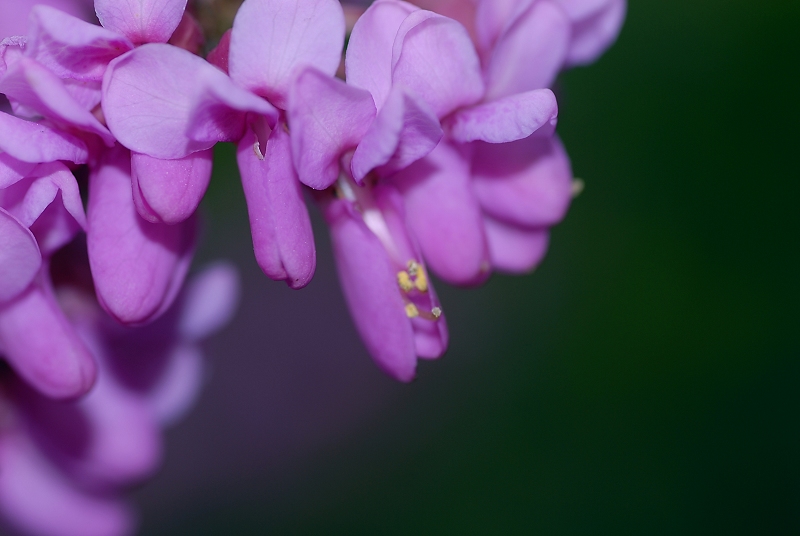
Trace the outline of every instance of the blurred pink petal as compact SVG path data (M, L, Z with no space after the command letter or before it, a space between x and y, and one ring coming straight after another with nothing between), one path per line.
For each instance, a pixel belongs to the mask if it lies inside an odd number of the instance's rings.
M181 316L179 320L179 331L181 335L191 341L196 341L209 336L231 321L235 313L235 309L238 304L241 284L237 270L233 265L225 262L219 262L207 267L201 272L193 277L186 286L181 303Z
M132 197L130 169L130 153L119 147L108 151L99 165L95 167L90 175L87 242L90 262L99 301L105 310L120 322L127 324L140 324L154 319L166 310L177 295L188 269L194 249L196 234L196 223L194 217L176 225L156 224L145 221L137 214Z
M0 464L4 468L0 475L0 503L4 515L14 526L31 534L45 534L49 536L127 536L132 534L134 529L133 514L122 501L109 496L92 494L79 489L51 464L22 432L5 433L0 442Z
M78 138L61 131L42 124L23 120L8 114L0 112L0 150L19 160L32 163L51 162L58 160L65 160L77 163L86 163L88 156L87 146Z
M388 175L404 168L428 154L434 149L442 138L443 132L437 119L424 103L416 100L400 89L392 89L378 115L364 135L353 156L351 166L353 178L360 183L371 170L378 168L379 173Z
M571 201L573 176L568 156L559 138L541 138L533 136L523 140L506 144L476 144L473 163L474 189L484 211L496 219L529 228L551 226L561 221L565 215Z
M300 181L315 189L327 188L336 181L340 172L340 159L343 153L356 147L375 118L376 112L372 98L368 92L352 86L312 68L308 68L299 73L290 95L287 111L291 132L291 141L294 164Z
M501 222L486 215L484 220L491 258L492 267L500 271L518 274L527 273L534 269L545 256L549 242L549 229L528 229Z
M197 346L184 344L174 348L170 356L166 367L162 372L157 382L148 392L145 396L149 412L158 424L165 427L173 425L187 413L198 397L204 380L204 366L202 353Z
M137 153L132 153L131 168L133 184L133 196L139 215L151 222L173 224L181 222L189 218L197 209L210 181L212 169L212 149L193 153L183 158L172 160L164 160Z
M42 274L27 290L11 301L0 305L0 342L4 356L15 372L38 391L49 397L62 399L79 397L89 391L95 381L96 371L94 360L65 317Z
M246 0L239 9L234 21L230 45L229 69L231 77L240 85L269 100L282 110L286 108L289 90L299 69L308 66L314 67L326 74L333 75L339 65L345 36L345 24L343 11L337 0Z
M316 253L310 219L305 205L297 176L294 170L288 133L279 125L271 133L265 144L250 129L239 143L237 157L248 210L256 260L266 275L275 280L284 280L292 288L301 288L310 282L316 268Z
M567 53L571 31L570 21L564 11L556 2L549 0L537 0L507 27L499 37L493 48L486 67L487 88L485 100L494 100L507 96L532 90L550 87L559 71L563 68Z
M105 28L124 35L137 45L149 42L167 42L181 20L187 0L95 0L95 8L99 21Z
M596 61L616 39L620 31L626 15L627 5L626 0L558 0L571 19L573 26L572 38L567 60L568 65L585 65Z
M0 189L7 188L25 177L33 171L37 164L21 161L5 153L0 152Z
M496 144L514 141L526 138L540 129L551 131L556 127L558 109L555 96L550 89L540 89L516 94L501 99L459 110L448 119L449 133L454 140L465 143L479 140Z
M27 227L4 209L0 208L0 304L6 302L19 294L29 286L40 269L42 261L40 250L34 237Z

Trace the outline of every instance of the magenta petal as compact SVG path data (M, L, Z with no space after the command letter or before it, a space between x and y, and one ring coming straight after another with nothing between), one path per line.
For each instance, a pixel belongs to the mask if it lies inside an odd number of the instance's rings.
M527 139L507 144L476 144L473 160L473 175L475 192L485 212L497 219L529 228L550 226L562 220L572 198L572 183L573 177L568 156L559 138L540 138L533 136Z
M540 89L510 96L487 103L459 110L451 116L448 122L451 137L459 142L483 141L491 143L503 143L519 140L527 137L540 129L553 130L557 122L558 108L555 96L550 89Z
M442 129L435 115L422 103L417 101L400 89L393 89L375 120L369 128L354 154L351 163L351 170L354 179L360 183L371 170L378 168L381 174L388 175L404 168L428 154L436 147L443 135Z
M242 135L247 111L276 118L276 111L269 103L236 86L225 74L202 59L182 49L165 44L146 44L114 60L109 67L103 80L103 110L109 128L118 138L121 143L133 151L164 159L182 158L193 152L209 149L218 141L237 141Z
M188 0L95 0L95 8L99 21L105 28L124 35L136 44L141 44L149 42L167 42L172 34L179 24Z
M230 321L234 316L239 299L241 284L237 270L234 265L226 262L218 262L205 268L190 281L185 291L181 307L181 316L179 324L180 333L190 341L196 341L209 336L220 329Z
M85 394L93 385L96 375L96 366L91 355L68 322L46 282L38 279L23 293L10 302L0 305L0 339L5 357L15 372L38 391L46 396L54 398L74 398Z
M30 174L37 164L21 161L5 153L0 153L0 189L7 188Z
M487 86L485 100L493 100L514 94L542 88L550 87L559 71L563 68L568 49L571 29L570 22L564 10L556 3L550 0L538 0L508 27L499 38L488 61L486 70Z
M59 162L38 165L29 177L0 192L0 200L5 208L20 220L22 224L30 228L35 236L43 255L48 256L71 240L77 232L86 227L86 220L77 182L68 168Z
M546 253L549 243L549 231L545 229L529 229L504 223L487 216L484 221L491 256L491 260L493 268L504 272L520 274L530 272L540 263Z
M473 104L479 101L484 93L484 85L478 57L466 29L454 20L429 12L420 10L412 13L402 22L393 46L392 67L392 84L401 86L413 96L425 101L440 119L459 107Z
M90 177L87 242L90 263L99 301L105 310L120 322L127 324L139 324L153 320L167 309L177 295L190 264L196 238L196 222L194 217L177 225L155 224L146 221L137 214L132 197L129 152L117 147L108 151L103 160L93 171Z
M290 94L287 112L291 133L291 141L294 163L300 181L312 188L320 190L328 187L336 181L340 171L339 160L343 153L356 147L375 118L376 112L372 97L368 92L348 85L313 68L308 68L300 72Z
M204 381L204 364L202 351L194 344L184 344L176 347L170 356L167 365L160 375L157 382L146 394L146 400L149 411L161 426L169 426L175 423L191 409L199 394Z
M0 41L0 78L4 75L10 65L11 65L23 57L27 43L27 37L23 36L14 36L2 38L4 36L0 35L1 40Z
M427 157L413 164L393 177L405 198L407 222L418 242L428 266L445 281L461 285L470 285L482 282L489 275L489 255L484 234L481 211L470 181L469 158L456 147L442 142Z
M139 215L151 222L173 224L186 220L195 212L209 184L212 170L212 149L193 153L183 158L174 160L164 160L137 153L132 153L131 166L134 199Z
M230 45L229 70L232 78L240 85L268 99L280 108L285 109L289 91L298 69L307 66L315 67L326 74L333 76L340 62L345 33L345 21L341 6L337 0L246 0L239 9L234 21Z
M109 145L113 144L114 139L110 132L87 110L82 107L70 94L62 81L38 62L28 58L21 58L10 67L0 82L0 92L5 93L9 99L36 111L51 120L94 133L101 137L105 143Z
M316 252L310 220L303 198L301 188L293 167L289 136L280 125L272 131L262 154L256 135L250 129L238 145L237 159L247 203L256 260L266 275L275 280L284 280L292 288L301 288L308 284L313 276L316 264Z
M134 522L132 513L121 500L102 495L97 495L81 490L49 461L26 436L20 433L5 433L0 444L0 463L4 469L0 474L0 505L4 516L15 526L29 534L46 534L50 536L123 536L132 533Z
M0 112L0 150L19 160L32 163L51 162L58 160L65 160L77 163L86 163L88 156L88 151L85 144L77 138L58 130L53 129L41 124L23 120L6 113Z
M560 3L571 19L573 24L573 33L567 60L568 65L585 65L593 62L616 40L625 18L627 6L625 0L560 0Z
M33 234L21 222L0 207L0 303L6 302L19 294L29 286L38 272L42 261L41 254Z
M371 93L378 108L383 106L392 85L392 52L396 35L404 19L419 8L405 2L390 0L376 2L368 8L355 24L351 33L346 53L346 79L348 84L365 89Z
M379 367L393 377L401 381L410 381L415 376L416 360L414 333L398 288L396 272L380 240L365 225L362 218L349 201L333 200L325 209L325 216L330 228L334 255L340 280L347 303L359 333L368 351Z
M100 82L107 66L111 60L133 48L133 44L128 39L116 33L67 14L48 6L38 5L31 10L31 24L25 54L34 59L62 79L89 80Z

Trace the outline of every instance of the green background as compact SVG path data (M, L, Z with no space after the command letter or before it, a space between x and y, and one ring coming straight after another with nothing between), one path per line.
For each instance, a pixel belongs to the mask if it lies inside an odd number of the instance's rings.
M421 364L416 382L397 386L370 368L355 384L377 392L375 408L289 458L268 453L245 463L247 478L225 481L236 465L225 465L217 486L213 477L181 480L180 461L192 450L212 449L214 461L248 441L247 429L239 436L203 423L203 415L222 407L254 414L247 427L261 428L259 415L288 409L258 407L257 397L213 388L215 380L246 355L222 356L226 342L211 343L215 374L196 414L170 434L165 471L136 493L146 535L205 534L799 534L800 530L800 357L798 314L798 187L800 4L796 1L708 0L632 1L620 41L595 65L566 72L560 81L560 131L585 190L553 233L550 252L538 271L525 277L495 276L481 289L465 290L438 285L451 331L451 349L442 361ZM232 159L231 147L223 147L206 208L212 217L203 259L226 255L238 258L245 272L246 296L278 296L259 305L272 320L247 336L255 349L286 321L298 339L315 337L323 322L306 323L306 312L278 300L296 299L345 326L318 343L334 364L347 343L357 351L353 359L368 361L351 328L336 284L324 229L319 227L320 267L311 288L294 294L259 275L249 248L241 189L223 163ZM328 374L318 384L335 390L336 374ZM212 461L185 474L214 472ZM240 406L225 406L225 396L239 397Z

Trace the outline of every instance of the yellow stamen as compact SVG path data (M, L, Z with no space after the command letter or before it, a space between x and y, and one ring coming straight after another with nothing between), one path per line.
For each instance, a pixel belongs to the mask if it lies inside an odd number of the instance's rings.
M405 292L411 291L414 286L407 271L401 271L397 273L397 277L398 283L401 289Z
M415 281L415 285L418 290L423 293L427 292L428 288L428 284L426 275L424 270L420 269L417 273L417 276Z
M412 303L408 303L405 307L405 311L409 319L410 318L415 318L419 316L419 311L417 307Z

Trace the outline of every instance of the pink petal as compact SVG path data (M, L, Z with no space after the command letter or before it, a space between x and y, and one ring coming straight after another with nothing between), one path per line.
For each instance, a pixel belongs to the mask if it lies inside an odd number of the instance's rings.
M485 100L490 101L514 94L552 86L558 72L563 68L568 49L571 29L570 22L562 8L551 0L538 0L517 19L501 34L490 56L486 70L487 86Z
M51 398L74 398L87 393L95 381L96 367L92 357L64 315L43 275L12 301L0 305L0 339L5 357L15 372L38 391Z
M401 86L413 96L425 101L439 118L443 118L457 108L475 103L483 97L484 87L478 56L464 27L455 21L433 13L420 10L412 13L402 22L393 46L392 67L392 84Z
M27 37L23 36L12 36L4 38L0 41L0 77L2 77L10 66L23 57L27 43Z
M351 167L353 177L359 184L372 169L379 168L378 172L383 175L388 175L404 168L431 152L441 140L443 132L436 117L423 102L419 102L400 89L393 89L380 112L365 134L353 156Z
M316 264L316 253L311 225L298 180L293 167L289 136L282 127L278 125L271 133L265 145L261 144L251 129L238 145L237 159L247 203L256 260L266 275L275 280L284 280L292 288L301 288L308 284L313 276Z
M37 164L20 161L6 153L0 153L0 189L6 188L30 174Z
M477 0L475 14L475 33L477 45L481 54L485 58L491 52L499 37L525 13L536 0Z
M174 160L164 160L137 153L132 153L131 166L133 185L133 196L139 215L153 223L175 224L188 219L197 209L210 181L212 169L212 150L208 149L191 154L183 158Z
M121 500L109 496L92 494L80 489L53 465L43 455L27 437L16 431L11 433L6 433L0 443L0 462L4 469L0 474L0 505L4 516L15 526L29 534L46 534L50 536L125 536L133 533L133 514Z
M315 189L325 189L335 182L340 172L339 161L343 153L356 147L375 118L375 106L369 93L344 83L313 68L308 68L299 73L290 95L287 113L291 131L291 141L294 163L300 181Z
M566 151L558 138L540 138L533 136L527 139L507 144L476 144L473 162L474 189L484 211L494 218L529 228L551 226L563 219L572 198L572 184L573 176Z
M625 18L627 9L626 0L559 0L562 6L568 14L573 24L573 33L567 60L568 65L583 65L595 62L604 51L616 40Z
M162 372L157 382L146 395L146 401L150 413L161 426L170 426L174 424L184 416L194 404L198 397L203 383L205 370L202 353L197 346L190 344L183 344L177 346L169 357L166 368Z
M16 36L26 34L28 28L29 18L29 13L34 4L42 4L54 7L61 11L88 21L92 15L92 8L90 0L5 0L6 3L10 2L14 2L14 8L4 8L3 16L0 20L0 39L7 36Z
M32 9L30 18L31 22L25 54L34 59L58 77L100 82L107 66L110 61L133 48L133 44L123 36L50 7L39 5Z
M198 341L209 336L224 327L234 316L238 305L241 285L237 269L232 264L225 262L218 262L203 269L201 273L195 275L187 285L180 307L181 313L179 327L181 335L191 341Z
M198 20L190 13L185 11L179 24L168 41L169 44L183 49L193 54L200 54L205 41L202 28Z
M129 152L117 147L108 152L90 176L87 242L90 263L99 301L105 310L118 321L127 324L141 324L155 319L169 307L179 291L191 261L196 237L196 222L194 217L177 225L156 224L145 221L137 214L132 197Z
M164 159L182 158L191 153L211 148L217 141L237 141L243 134L246 112L253 112L276 118L276 111L267 102L236 86L225 74L202 59L180 48L162 44L146 44L112 61L106 73L103 84L103 110L107 123L121 143L133 151Z
M390 0L376 2L370 6L355 24L349 39L346 55L346 79L348 84L367 90L371 93L377 107L381 108L389 93L392 83L392 52L396 35L404 19L417 8L405 2Z
M5 210L0 207L0 304L10 300L19 294L29 286L38 272L42 262L41 254L33 234L20 222Z
M549 242L549 231L545 229L528 229L504 223L487 216L484 220L493 268L500 271L518 274L530 272L540 263L546 253Z
M489 273L489 255L484 234L480 207L470 182L469 157L450 144L441 143L428 156L405 169L392 178L403 194L405 200L407 222L418 242L428 266L440 277L450 283L461 285L473 285L484 281Z
M78 138L63 132L38 123L23 120L8 114L0 112L0 150L19 160L32 163L51 162L58 160L65 160L80 164L86 162L88 158L88 151L85 144Z
M227 74L229 73L229 60L230 48L231 30L229 29L223 34L215 48L208 53L207 57L207 61Z
M557 122L558 108L555 96L549 88L517 94L487 103L459 110L451 116L448 124L451 137L460 142L483 141L491 143L504 143L519 140L527 137L540 129L552 132Z
M398 288L396 271L381 242L364 223L362 218L349 201L332 200L324 210L326 219L330 227L333 249L340 281L349 308L357 329L368 351L379 367L392 377L407 382L414 378L416 365L416 355L413 329L405 311L405 306Z
M414 4L425 10L433 11L441 15L454 19L464 26L473 37L475 32L474 28L476 20L476 2L473 0L415 0Z
M61 80L36 61L22 57L10 67L0 82L0 92L5 93L9 99L25 106L56 122L97 134L108 145L113 144L114 139L110 132L87 110L82 107L71 95Z
M308 66L314 67L326 74L333 75L340 62L345 33L345 21L341 5L335 0L246 0L239 9L234 22L231 36L229 65L231 77L240 85L268 99L279 108L285 109L290 88L299 69Z
M124 35L136 44L155 42L166 43L180 22L188 0L95 0L95 8L99 21L105 28Z

